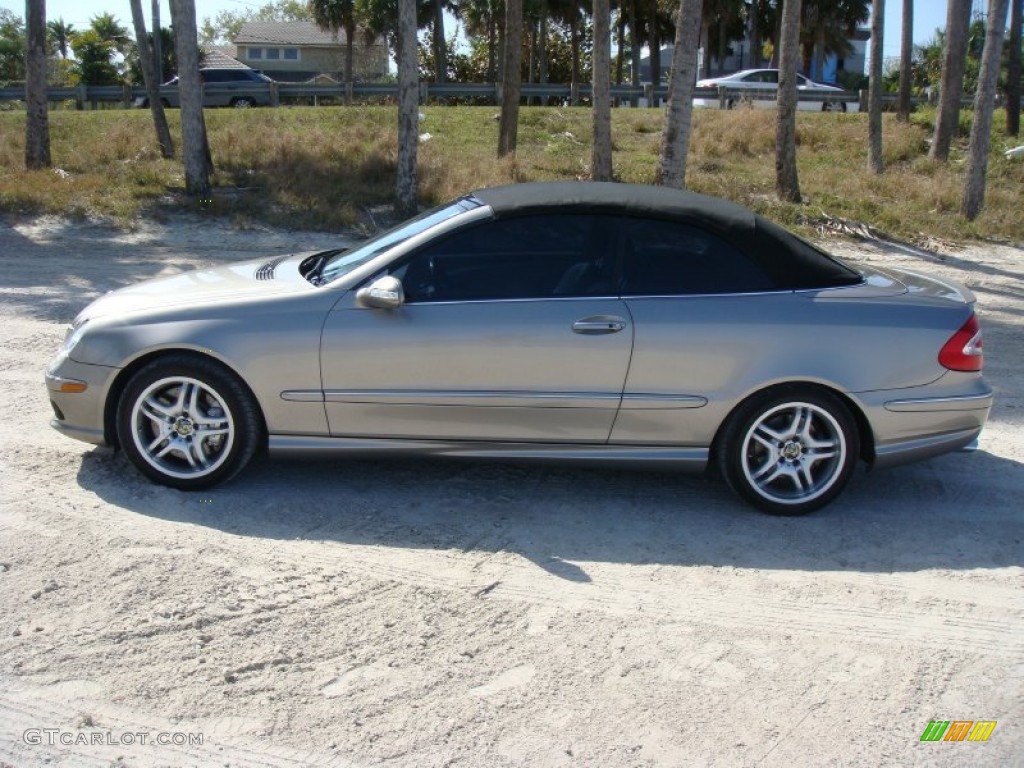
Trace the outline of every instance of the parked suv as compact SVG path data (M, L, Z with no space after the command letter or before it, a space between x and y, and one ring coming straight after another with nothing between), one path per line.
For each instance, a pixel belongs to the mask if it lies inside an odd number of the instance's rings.
M244 68L219 69L215 68L205 68L200 70L200 76L203 83L203 107L228 106L242 108L270 104L270 92L268 84L273 82L269 77L255 70ZM161 99L166 107L179 107L178 78L174 77L168 82L161 86ZM146 108L150 105L147 96L139 96L134 101L135 107Z

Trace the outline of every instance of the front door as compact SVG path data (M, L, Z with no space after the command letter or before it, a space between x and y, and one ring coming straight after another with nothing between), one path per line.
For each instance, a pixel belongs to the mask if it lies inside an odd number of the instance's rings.
M598 216L536 215L473 224L423 248L388 271L402 281L407 301L396 310L361 308L350 293L329 315L322 338L322 366L325 403L332 436L499 441L607 442L619 405L632 351L633 327L626 307L617 296L613 238L607 237Z

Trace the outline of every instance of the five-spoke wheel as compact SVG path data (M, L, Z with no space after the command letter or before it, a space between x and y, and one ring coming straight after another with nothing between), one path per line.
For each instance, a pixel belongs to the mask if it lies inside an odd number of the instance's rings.
M211 360L183 355L175 355L146 365L133 376L124 390L118 412L118 435L120 444L134 464L146 475L161 483L183 489L200 489L228 479L247 463L260 441L260 421L251 396L233 375Z
M836 396L824 391L808 390L763 395L745 403L730 420L719 443L719 465L731 487L747 500L764 511L776 514L794 515L807 513L825 505L839 494L851 476L859 451L858 432L848 409Z

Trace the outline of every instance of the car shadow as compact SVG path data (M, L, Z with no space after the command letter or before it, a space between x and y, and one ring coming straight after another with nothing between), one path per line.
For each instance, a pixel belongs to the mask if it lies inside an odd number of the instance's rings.
M590 581L581 563L598 562L679 566L697 565L808 571L900 572L933 569L997 568L1024 564L1024 516L1015 502L1024 483L1024 464L984 452L953 454L910 466L858 474L839 501L808 517L786 518L760 514L736 499L720 479L668 473L443 461L270 460L262 457L230 484L202 493L184 493L150 484L135 472L123 455L101 448L85 453L78 475L79 484L109 503L138 514L261 539L327 541L378 547L517 553L553 575L569 581Z

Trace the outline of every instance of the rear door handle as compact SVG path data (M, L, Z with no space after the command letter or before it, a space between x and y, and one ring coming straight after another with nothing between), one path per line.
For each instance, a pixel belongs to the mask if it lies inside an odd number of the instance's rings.
M606 315L599 315L580 319L574 322L571 329L576 333L590 335L615 333L623 330L626 326L626 322L624 318L616 316Z

